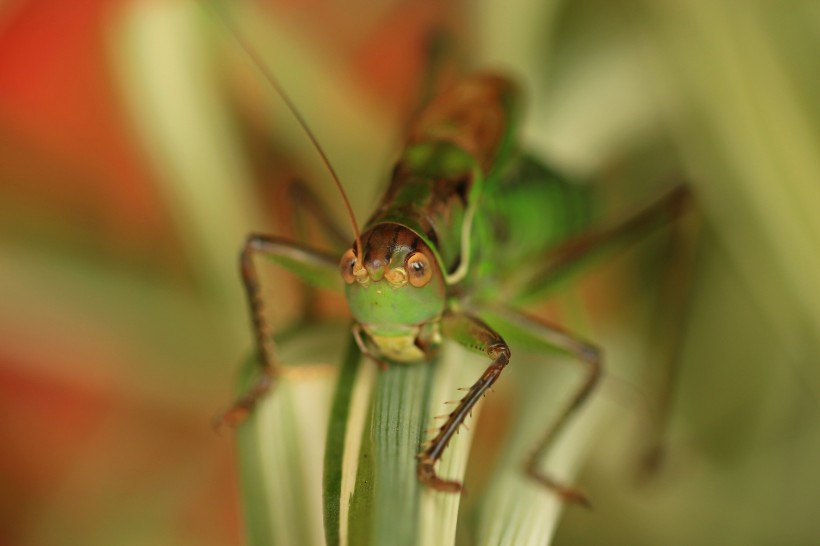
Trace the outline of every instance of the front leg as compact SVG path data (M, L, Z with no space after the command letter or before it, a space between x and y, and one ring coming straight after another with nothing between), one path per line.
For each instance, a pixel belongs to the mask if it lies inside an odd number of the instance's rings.
M257 401L266 395L280 371L280 367L276 359L276 351L272 332L266 319L255 258L260 255L294 272L313 285L331 287L339 282L337 261L331 256L278 237L255 234L251 234L247 239L240 256L240 268L243 282L249 304L250 312L261 368L259 377L249 391L235 401L232 406L214 421L214 427L219 428L224 424L235 426L242 422L253 409Z
M351 329L353 337L362 355L372 360L378 367L382 371L386 371L389 367L386 361L379 355L378 351L372 348L365 338L365 333L363 328L359 323L354 323Z
M449 416L427 448L419 454L419 462L417 468L418 479L427 486L439 491L457 493L463 489L460 482L440 478L435 471L435 465L458 429L464 422L477 402L495 382L509 361L510 351L504 339L478 318L466 314L447 312L442 316L442 329L445 337L452 339L471 349L486 353L492 362L476 383L469 390Z
M439 491L460 493L462 486L459 482L442 479L436 475L434 467L454 434L478 401L496 381L501 372L509 362L510 352L508 345L501 336L479 319L467 314L448 312L442 317L442 327L444 335L471 349L486 353L492 359L492 363L461 400L425 450L420 453L417 474L420 481ZM586 366L587 373L585 379L554 422L547 430L525 462L524 470L534 480L552 490L564 500L589 506L589 502L580 491L557 481L539 469L539 464L562 430L588 398L600 378L601 370L600 355L597 348L561 328L506 308L496 308L486 310L517 330L532 334L546 347L550 347L574 356Z

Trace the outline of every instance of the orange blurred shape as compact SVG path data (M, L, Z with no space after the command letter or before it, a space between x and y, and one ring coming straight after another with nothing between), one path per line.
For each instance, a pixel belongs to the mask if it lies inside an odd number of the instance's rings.
M4 493L0 502L0 513L11 522L19 520L54 490L65 472L69 471L86 449L86 442L93 436L113 405L110 393L95 392L44 377L27 374L25 364L0 361L0 413L3 417L0 448L0 469L2 476Z
M30 209L42 208L65 219L105 229L112 241L158 235L171 223L166 219L138 148L128 135L128 121L118 101L119 92L112 77L111 30L105 25L115 20L115 11L123 2L108 0L40 0L15 3L3 13L3 29L0 33L0 157L1 161L0 192Z

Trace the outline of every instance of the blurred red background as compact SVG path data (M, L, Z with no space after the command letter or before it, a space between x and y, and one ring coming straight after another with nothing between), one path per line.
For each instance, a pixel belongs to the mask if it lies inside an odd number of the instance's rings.
M4 443L1 451L3 542L10 544L127 543L138 536L150 543L238 543L239 523L229 441L214 439L203 417L208 405L162 406L151 393L165 390L162 377L133 382L129 374L139 372L139 362L132 350L139 336L125 332L127 324L105 323L99 309L83 309L86 292L69 294L71 283L58 286L30 287L43 297L13 306L5 301L0 329L0 400ZM112 78L105 34L120 2L78 1L10 2L0 12L0 184L5 267L7 274L45 267L24 262L59 254L61 260L95 263L105 269L144 267L184 288L185 267L170 219L138 145L133 140ZM116 309L104 312L115 321Z

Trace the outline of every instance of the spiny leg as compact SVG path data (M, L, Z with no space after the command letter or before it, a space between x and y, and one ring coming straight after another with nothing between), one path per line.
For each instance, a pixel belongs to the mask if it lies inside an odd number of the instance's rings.
M436 475L434 467L455 433L478 401L495 382L509 362L510 350L503 338L482 321L468 314L459 314L447 312L442 319L443 334L467 347L485 353L492 359L492 363L458 403L427 448L420 453L417 473L419 480L436 490L447 492L458 492L463 489L459 482L442 479ZM493 311L508 322L525 329L537 337L547 346L558 349L576 357L587 366L587 374L584 381L537 445L525 464L526 473L540 483L554 491L566 501L589 505L585 496L577 490L561 483L540 471L538 465L566 424L589 397L601 375L601 362L599 350L577 336L557 327L505 308L500 308Z
M240 266L244 287L248 301L258 355L261 366L259 377L246 394L237 399L226 412L214 421L215 429L224 424L236 426L246 418L258 400L268 392L280 370L276 360L276 352L271 330L265 316L265 308L261 293L258 272L253 259L257 256L263 256L284 267L301 274L307 281L320 286L332 286L337 277L337 262L332 256L277 237L258 234L250 234L247 239L240 256Z
M474 406L495 382L509 361L510 351L505 341L494 331L482 321L469 315L446 312L442 318L442 328L445 336L455 340L469 348L485 353L493 361L476 383L468 391L448 417L428 446L418 456L417 476L422 483L438 491L458 493L463 489L460 482L440 478L435 471L435 465L458 429L462 425Z

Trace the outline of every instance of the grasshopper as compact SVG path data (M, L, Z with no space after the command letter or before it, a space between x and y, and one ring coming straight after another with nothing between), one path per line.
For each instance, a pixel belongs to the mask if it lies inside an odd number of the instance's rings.
M330 277L341 278L353 321L352 333L362 353L383 366L398 364L422 365L432 360L446 338L487 356L490 365L468 390L418 455L417 478L436 491L455 493L462 491L462 483L440 477L435 467L454 434L511 361L512 348L488 322L498 322L539 342L544 348L570 355L585 368L584 379L523 464L526 474L570 503L589 504L582 492L545 474L538 465L567 424L589 398L602 374L601 350L593 344L566 329L522 312L520 307L544 294L559 280L596 256L678 218L690 200L687 189L679 184L653 204L610 226L597 225L591 212L591 196L586 189L571 184L523 150L517 138L520 110L519 91L510 80L498 74L480 73L464 79L429 102L410 125L407 139L386 191L363 230L359 230L342 186L315 138L276 82L272 81L312 139L343 195L356 239L340 257L279 237L251 233L241 253L241 269L262 368L258 382L223 417L224 423L237 424L270 389L280 371L263 301L255 257L264 257L302 276L309 283L326 286Z

